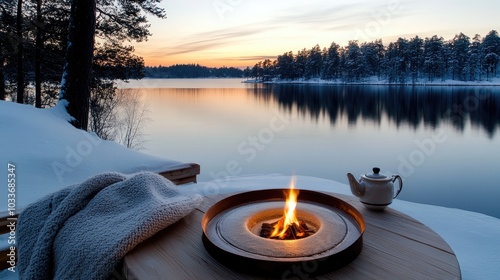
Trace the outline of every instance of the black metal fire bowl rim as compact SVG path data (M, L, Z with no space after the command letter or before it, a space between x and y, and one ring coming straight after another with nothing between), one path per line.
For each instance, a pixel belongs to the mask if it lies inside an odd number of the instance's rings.
M297 211L300 220L300 209L307 208L302 211L308 213L323 212L319 215L319 230L311 236L298 240L271 240L260 237L247 228L248 218L261 212L270 205L280 204L283 208L285 200L284 193L289 189L269 189L240 193L221 200L213 205L205 214L202 220L202 227L203 231L202 240L207 251L221 263L232 269L251 274L272 277L283 277L287 275L295 275L301 271L310 276L320 275L340 268L350 263L360 254L363 244L362 236L365 228L365 224L362 214L352 205L333 195L315 191L305 190L299 190ZM308 247L303 255L299 253L287 254L285 249L280 251L280 245L286 244L293 245L300 244L299 248ZM237 238L232 238L231 230L225 225L239 220L240 216L244 216L236 227L236 236L242 237L247 241L239 243ZM328 224L334 224L336 228L341 228L340 232L345 232L345 237L326 238L331 230ZM252 246L266 251L270 250L271 254L262 254ZM328 243L319 245L323 240L328 240ZM339 235L338 229L334 235Z

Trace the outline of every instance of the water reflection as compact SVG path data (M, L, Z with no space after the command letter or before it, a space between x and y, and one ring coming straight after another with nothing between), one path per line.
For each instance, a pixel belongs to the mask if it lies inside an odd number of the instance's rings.
M218 81L219 87L212 81L207 81L207 88L200 82L188 79L182 84L178 81L163 80L159 86L140 89L153 120L144 131L150 136L145 151L156 156L187 162L195 162L203 166L199 181L211 181L226 175L232 163L237 163L239 175L262 174L296 174L328 179L347 183L346 173L362 174L379 165L388 173L399 173L403 162L412 163L412 172L405 172L405 189L398 199L470 210L500 217L498 202L500 191L495 175L498 171L500 144L498 131L500 120L500 87L420 87L293 85L263 85L243 84L238 81ZM262 133L269 130L270 121L278 115L289 121L286 128L268 137ZM434 143L432 147L427 144L436 134L446 138L445 142ZM255 146L248 140L266 136Z
M492 139L500 123L500 104L499 89L492 87L442 87L378 86L341 86L319 85L250 85L254 95L265 102L277 101L281 108L291 111L294 107L303 114L307 114L313 119L317 120L325 114L333 125L341 118L346 118L349 124L354 125L359 119L372 121L379 125L384 115L399 128L403 124L415 129L421 126L436 128L443 123L451 125L458 131L463 132L468 122L473 127L483 129Z

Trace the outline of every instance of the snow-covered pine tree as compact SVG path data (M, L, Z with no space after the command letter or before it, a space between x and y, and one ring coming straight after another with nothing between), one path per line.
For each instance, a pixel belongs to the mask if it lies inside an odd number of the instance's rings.
M467 64L468 74L469 80L474 81L481 81L482 79L483 66L482 65L482 57L481 52L482 54L481 40L482 40L479 34L476 34L473 38L470 47L470 52L469 59Z
M498 33L496 30L492 30L485 36L482 43L483 63L486 71L487 79L488 79L497 75L497 71L500 60L500 38Z
M304 48L304 49L298 51L297 55L295 56L294 63L294 78L298 79L306 77L305 76L305 69L309 54L309 51Z
M442 54L444 39L435 35L430 38L426 38L424 44L424 69L428 77L428 81L431 81L438 77L442 77L442 64L444 63L443 59Z
M346 80L349 82L359 81L361 77L364 73L363 72L364 67L363 62L362 56L358 41L354 40L355 41L349 41L345 54L345 61L343 67L346 73Z
M304 75L306 79L314 78L318 78L320 75L321 70L322 66L322 53L321 49L317 43L308 53L308 56L306 62Z
M467 68L466 70L467 63L470 59L470 38L462 33L458 34L460 35L456 35L452 41L452 52L453 60L452 58L453 63L452 67L453 77L461 81L465 81L467 78Z
M367 42L361 44L361 51L363 59L363 62L365 74L367 76L377 75L379 64L377 52L377 47L375 43L376 42Z
M412 83L416 83L421 77L421 71L423 70L424 56L424 40L416 35L414 38L410 39L408 45L409 67L410 74Z
M277 76L281 79L290 80L294 78L293 73L293 65L294 57L292 52L290 51L278 56L276 62L277 60L276 66Z
M340 59L339 52L340 46L334 42L332 42L329 48L325 51L324 52L323 59L322 78L327 79L338 79L340 75Z

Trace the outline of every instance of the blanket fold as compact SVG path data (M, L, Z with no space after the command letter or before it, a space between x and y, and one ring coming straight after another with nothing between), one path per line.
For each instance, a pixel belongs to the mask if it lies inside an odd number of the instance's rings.
M138 244L187 215L200 205L202 199L200 195L181 195L172 182L157 174L149 172L143 172L128 176L117 173L104 173L93 177L82 183L68 187L50 195L30 205L20 214L18 222L18 232L19 270L21 279L107 279L124 256Z

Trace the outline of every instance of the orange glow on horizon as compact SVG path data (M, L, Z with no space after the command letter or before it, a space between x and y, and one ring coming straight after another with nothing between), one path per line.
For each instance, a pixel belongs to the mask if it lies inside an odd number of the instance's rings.
M209 67L234 67L243 69L247 67L253 67L255 64L268 58L274 61L281 52L280 50L262 50L257 53L245 49L236 51L236 50L224 52L225 53L196 52L183 54L173 55L152 50L148 48L143 48L139 45L136 47L135 54L143 58L146 66L169 66L177 64L197 64Z
M247 67L247 66L251 68L257 63L262 60L258 59L254 60L243 60L245 61L237 60L210 59L181 59L177 58L173 59L163 58L150 58L143 56L145 62L145 66L153 67L158 66L169 66L177 64L198 64L202 66L211 67L233 67L243 69Z

